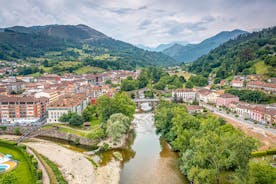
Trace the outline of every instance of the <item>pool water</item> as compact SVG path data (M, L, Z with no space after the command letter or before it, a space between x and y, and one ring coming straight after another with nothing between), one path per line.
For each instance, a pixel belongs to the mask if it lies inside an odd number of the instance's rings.
M5 164L0 164L0 172L8 170L9 166Z

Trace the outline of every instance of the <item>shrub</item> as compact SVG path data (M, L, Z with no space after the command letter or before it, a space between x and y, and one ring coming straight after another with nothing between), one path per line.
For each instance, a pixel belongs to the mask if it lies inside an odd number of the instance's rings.
M41 180L43 175L42 170L38 169L37 170L37 176L38 180Z
M33 157L32 162L33 165L36 169L38 167L38 163L36 159L34 158Z
M8 128L4 126L0 126L0 129L4 131Z
M21 134L20 129L19 127L15 127L14 132L14 134L19 135Z

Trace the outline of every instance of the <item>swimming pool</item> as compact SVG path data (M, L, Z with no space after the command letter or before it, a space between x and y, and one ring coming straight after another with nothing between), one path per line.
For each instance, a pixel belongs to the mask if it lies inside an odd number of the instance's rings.
M9 165L5 164L0 164L0 172L3 172L9 169Z

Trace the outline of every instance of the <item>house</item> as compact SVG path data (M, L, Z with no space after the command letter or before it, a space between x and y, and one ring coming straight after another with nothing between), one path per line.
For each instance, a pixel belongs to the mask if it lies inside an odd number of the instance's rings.
M244 84L242 80L238 79L234 79L230 82L230 86L233 87L237 88L241 88L245 85L242 84Z
M225 86L226 84L226 80L221 80L219 84L221 86Z
M49 105L47 109L48 113L47 123L59 123L59 119L62 115L67 113L69 112L73 112L79 114L81 114L83 111L87 106L89 102L89 100L86 95L87 94L83 94L79 93L80 94L67 94L59 97L59 99L53 102Z
M33 96L1 96L0 99L0 112L1 122L2 124L27 123L33 123L38 122L41 118L45 116L46 112L46 107L48 102L47 98L42 97L40 98L36 98Z
M246 86L248 89L261 90L262 90L269 93L276 94L276 83L268 83L261 81L251 81L249 82L248 82Z
M274 124L275 126L276 122L276 108L266 108L264 114L264 121L268 124L272 125Z
M258 122L264 122L265 107L261 105L257 105L253 107L251 111L250 119L251 119Z
M216 92L208 90L209 89L202 89L197 91L196 99L199 101L207 104L208 103L215 104L216 102L217 97L219 96Z
M219 107L224 106L228 108L229 108L229 105L233 102L239 102L239 98L238 97L231 94L223 94L219 96L218 96L216 100L216 106Z
M197 105L188 105L186 106L189 113L191 114L198 113L202 113L203 112L203 108L201 106Z
M194 102L196 99L196 91L195 91L191 89L186 89L187 88L183 89L177 89L172 91L172 97L177 101L181 101L185 102L190 103Z
M251 105L247 103L237 103L235 111L239 116L250 119L251 118L252 110L253 109L252 105Z

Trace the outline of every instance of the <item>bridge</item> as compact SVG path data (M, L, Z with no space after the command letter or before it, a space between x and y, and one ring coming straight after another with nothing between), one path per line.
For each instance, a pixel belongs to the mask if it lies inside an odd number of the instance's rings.
M160 100L155 98L153 99L148 99L145 98L141 99L136 99L132 100L135 102L137 108L141 108L141 104L146 103L147 103L152 107L154 108L159 104Z

